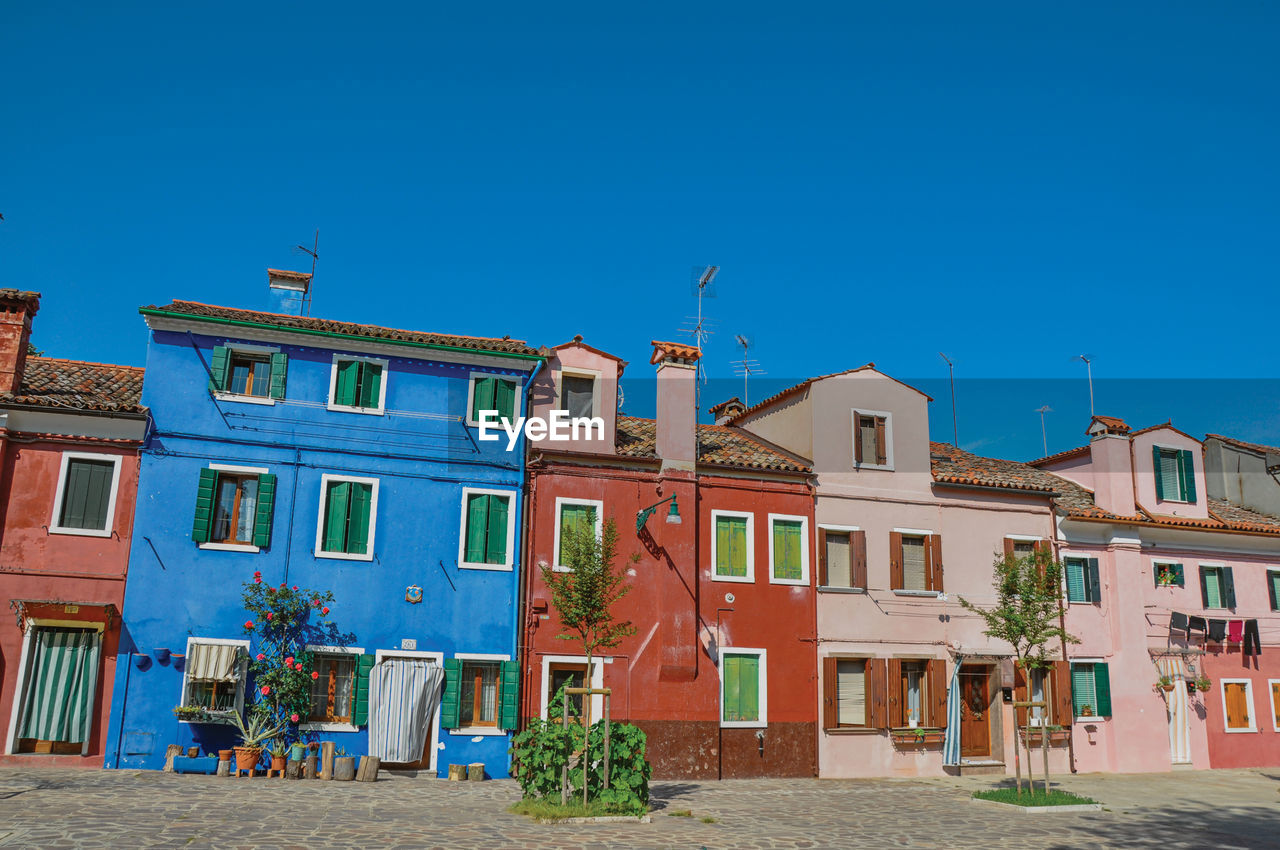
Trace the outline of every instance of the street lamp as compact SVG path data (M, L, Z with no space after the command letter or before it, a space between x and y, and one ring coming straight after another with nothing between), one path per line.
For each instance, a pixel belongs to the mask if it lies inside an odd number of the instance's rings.
M669 501L671 505L665 520L669 524L680 524L682 520L679 513L676 495L672 496L662 500L638 512L636 519L636 529L638 534L643 529L647 521L661 505Z

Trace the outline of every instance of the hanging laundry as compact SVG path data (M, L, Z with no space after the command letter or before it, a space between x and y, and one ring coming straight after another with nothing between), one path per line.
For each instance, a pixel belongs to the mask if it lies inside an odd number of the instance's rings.
M1171 632L1176 632L1185 633L1188 626L1188 618L1186 614L1179 612L1171 612L1169 627Z
M1207 624L1205 618L1197 616L1190 616L1188 619L1188 638L1191 638L1191 631L1199 631L1203 634L1207 629Z
M1251 619L1244 622L1244 636L1243 655L1261 655L1261 650L1260 637L1257 619ZM1249 650L1252 641L1253 651Z
M1217 619L1210 619L1208 622L1208 640L1219 643L1223 642L1226 636L1226 632L1227 624L1225 620Z
M1230 620L1228 626L1228 641L1234 643L1239 643L1243 640L1244 624L1244 620Z

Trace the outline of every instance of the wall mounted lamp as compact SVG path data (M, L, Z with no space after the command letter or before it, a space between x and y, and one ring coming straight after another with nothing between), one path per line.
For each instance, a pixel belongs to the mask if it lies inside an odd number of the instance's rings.
M637 534L643 529L647 521L661 505L669 501L671 505L665 520L669 524L680 524L682 520L679 513L676 495L673 495L637 512L636 520L636 528Z

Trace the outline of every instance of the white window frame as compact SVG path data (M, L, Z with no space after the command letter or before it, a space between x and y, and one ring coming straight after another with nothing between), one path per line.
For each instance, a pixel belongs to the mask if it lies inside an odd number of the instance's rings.
M713 509L710 514L711 525L710 558L710 577L713 581L737 583L754 583L755 579L754 572L754 513L746 512ZM717 559L717 520L722 517L729 518L745 518L747 522L746 529L747 544L746 555L746 575L741 577L733 576L719 576L716 571Z
M1220 606L1212 608L1206 607L1204 611L1230 611L1235 609L1228 607L1225 595L1224 570L1229 566L1224 562L1201 562L1197 561L1197 568L1209 568L1217 570L1218 591ZM1197 571L1197 581L1199 578L1199 569ZM1184 582L1185 580L1185 565L1184 567Z
M314 554L315 558L361 561L372 561L374 557L376 536L376 527L380 479L376 478L324 473L321 477ZM364 554L355 554L323 551L324 518L328 486L332 482L347 482L372 484L368 541L368 551Z
M195 636L189 636L185 646L186 658L190 658L192 645L215 645L234 646L242 648L244 652L240 659L240 673L235 702L236 713L243 714L247 685L250 644L249 640L239 639L207 638ZM178 705L186 707L189 666L184 663L180 694ZM191 723L196 721L179 719L179 723ZM210 721L199 721L206 723Z
M206 468L220 472L227 472L239 475L260 475L269 474L269 467L240 466L214 463L209 463ZM235 544L204 542L197 545L202 550L227 551L249 553L259 553L261 548L252 544ZM210 533L212 533L212 514L210 520ZM216 501L216 489L214 495Z
M720 728L766 728L768 724L767 697L768 693L767 682L767 650L763 648L750 648L732 646L720 648L717 666L719 684L718 699ZM724 721L724 660L726 655L756 655L758 659L758 690L759 719L754 721Z
M351 723L328 721L308 721L297 724L299 729L305 731L340 732L356 732L361 728ZM309 644L304 647L307 652L325 655L351 655L357 657L366 653L362 647L345 647ZM351 701L354 707L355 693L355 678L358 673L358 660L353 672Z
M461 727L447 731L450 736L473 736L498 737L505 736L510 733L496 725L491 727L487 726L475 726ZM463 662L465 667L465 662L497 663L508 662L512 660L510 654L478 653L460 653L454 653L454 658ZM498 703L495 707L495 723L499 718L501 707L501 668L499 668L498 697Z
M551 664L574 664L586 666L586 656L544 655L541 659L541 675L540 716L543 720L554 719L547 716L549 697L548 691ZM612 656L592 657L591 682L591 689L603 689L604 664L613 664ZM603 718L603 695L591 695L592 718Z
M1170 502L1180 504L1196 504L1193 502L1188 502L1176 496L1171 496L1167 493L1157 501L1163 502ZM1182 448L1155 443L1154 447L1162 451L1172 451L1176 453L1187 450ZM1155 479L1158 481L1160 477L1160 470L1158 464L1153 471ZM1194 483L1195 467L1194 458L1195 452L1191 452L1192 458L1192 475ZM1179 466L1179 486L1178 495L1182 491L1181 470Z
M857 526L849 526L824 523L817 523L817 530L822 531L831 531L850 534L851 559L850 568L852 572L852 547L853 533L864 530ZM847 593L866 592L866 588L852 585L848 587L818 584L818 589L824 591L828 590ZM819 557L824 557L826 553L819 553ZM828 564L828 574L830 569Z
M334 353L332 360L330 382L326 399L326 406L329 411L375 415L385 415L385 402L390 372L388 359L359 355ZM380 365L382 369L379 391L379 399L377 408L339 405L333 401L336 391L336 384L339 362L354 361Z
M514 567L514 550L516 491L512 490L491 489L464 487L462 491L459 537L458 565L460 569L467 569L497 571L512 571ZM467 502L471 495L481 495L500 496L508 499L509 505L507 517L506 552L506 561L502 564L477 563L466 561Z
M56 534L110 538L114 532L114 520L123 456L114 454L71 451L62 452L52 516L48 528L49 534ZM101 462L110 461L113 465L113 469L104 530L61 527L59 522L62 511L68 470L70 461L75 459Z
M466 408L464 414L466 425L470 427L479 427L480 423L471 417L477 379L492 378L506 381L515 385L513 414L514 420L518 421L523 415L524 393L522 392L523 382L517 377L495 372L472 371L469 375ZM492 429L503 420L497 419L488 421L488 426Z
M268 377L268 395L263 397L232 393L228 391L217 391L213 394L217 400L224 401L274 406L278 400L270 397L270 377ZM228 358L235 353L254 355L268 355L268 370L270 370L270 355L281 352L278 346L265 346L249 344L228 342L224 347L228 350Z
M553 543L554 547L551 560L553 561L553 570L557 572L572 572L571 568L558 563L560 552L561 518L562 506L569 505L594 506L596 510L595 534L598 541L602 536L603 510L603 501L565 497L557 497L555 503L555 512L554 519L555 523Z
M1267 680L1267 700L1273 725L1273 731L1280 732L1280 722L1277 723L1274 690L1274 686L1280 683L1280 679L1272 678Z
M568 411L563 406L563 377L567 375L571 377L586 378L592 379L592 409L589 416L593 418L600 418L602 373L598 370L573 367L562 367L556 377L556 388L555 409Z
M1158 574L1160 566L1171 566L1180 564L1183 565L1183 585L1169 585L1164 588L1185 587L1187 570L1185 562L1172 559L1165 557L1152 557L1150 561L1153 578L1153 585L1156 590L1162 589L1160 585L1154 580Z
M809 542L809 526L807 517L798 515L790 515L769 513L768 517L769 577L769 584L800 586L808 586L810 579ZM774 525L775 521L799 522L801 526L802 543L801 558L802 577L798 580L776 578L774 567Z
M851 408L851 425L852 439L850 444L851 452L851 468L858 470L864 469L893 471L894 467L893 435L892 426L893 420L891 411L874 410L862 408ZM885 421L885 451L886 463L882 465L872 462L857 463L858 416L884 417Z
M1254 733L1259 732L1252 691L1252 680L1244 678L1228 678L1220 680L1220 693L1222 702L1224 731L1229 734L1242 733ZM1226 699L1226 685L1242 683L1246 686L1245 695L1248 706L1250 727L1246 728L1229 728L1228 721Z
M443 672L444 653L435 651L402 650L394 649L376 649L375 654L375 665L390 658L427 659L435 662ZM428 749L430 756L428 770L433 771L437 769L438 754L441 748L440 735L440 719L443 695L443 689L440 690L431 709L432 718L430 734L431 743ZM371 695L369 708L370 716L377 708Z

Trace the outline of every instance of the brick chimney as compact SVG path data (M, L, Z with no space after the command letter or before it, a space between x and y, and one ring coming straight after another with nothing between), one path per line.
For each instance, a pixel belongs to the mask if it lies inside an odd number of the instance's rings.
M10 289L0 289L0 393L15 393L20 386L24 372L33 319L39 309L40 293Z
M312 279L312 273L307 273L267 268L270 293L270 312L294 316L301 316Z
M1131 428L1122 420L1114 417L1094 416L1086 433L1090 438L1091 469L1094 482L1094 501L1098 508L1122 516L1133 516L1136 510L1131 443L1129 435Z
M662 471L673 469L693 471L696 460L696 371L700 352L695 346L678 343L651 341L654 348L651 363L657 365L657 404L656 451L662 462Z

